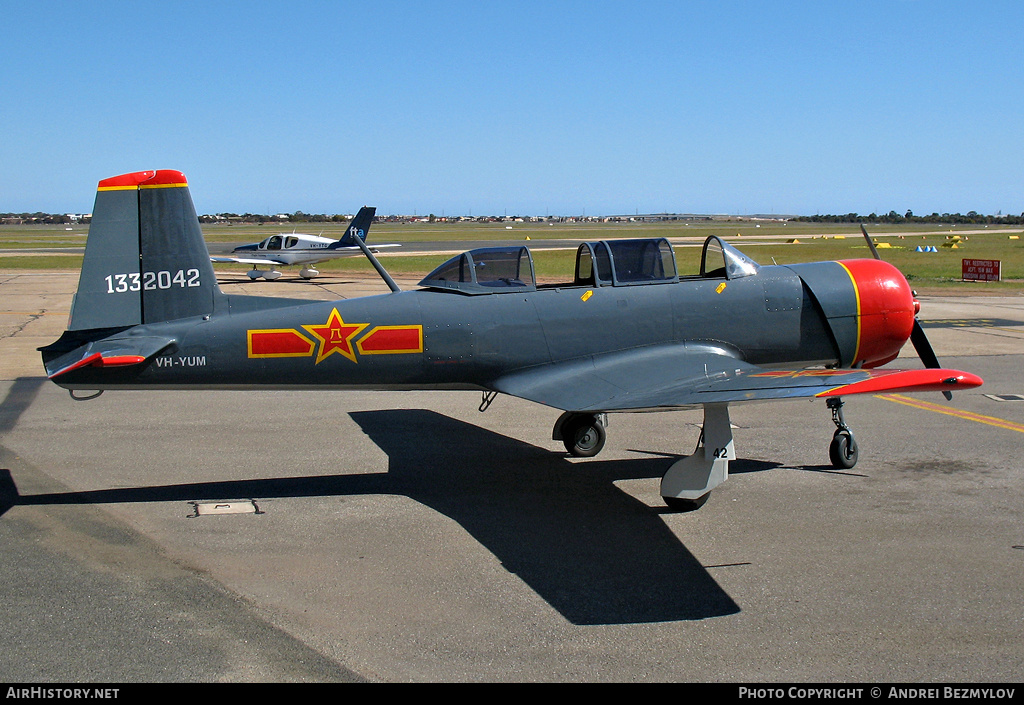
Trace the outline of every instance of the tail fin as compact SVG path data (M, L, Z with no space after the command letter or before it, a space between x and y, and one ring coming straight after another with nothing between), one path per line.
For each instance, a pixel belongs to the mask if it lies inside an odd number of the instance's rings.
M351 247L357 244L355 240L356 237L365 242L369 230L375 215L375 208L364 206L358 212L351 222L344 235L335 243L333 247Z
M73 302L69 330L73 331L128 326L176 319L212 313L219 290L184 174L170 169L130 173L102 180L99 184L77 293Z

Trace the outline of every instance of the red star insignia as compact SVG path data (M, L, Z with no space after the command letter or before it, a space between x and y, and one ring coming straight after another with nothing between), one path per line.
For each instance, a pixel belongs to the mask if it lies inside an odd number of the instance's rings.
M333 353L337 352L354 362L357 362L351 342L353 338L369 325L365 323L355 324L346 324L336 309L333 309L325 325L304 325L303 327L320 341L318 353L315 361L316 365Z

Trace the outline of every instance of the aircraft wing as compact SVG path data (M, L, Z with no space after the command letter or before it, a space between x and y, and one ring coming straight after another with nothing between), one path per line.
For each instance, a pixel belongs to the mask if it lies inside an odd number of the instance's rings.
M209 256L212 262L262 265L279 265L284 266L296 264L312 264L332 258L357 255L361 255L361 249L357 246L341 246L334 248L301 252L301 260L290 260L283 257L276 257L252 258L224 255ZM390 244L366 245L372 251L387 248L401 247L396 243L388 243ZM282 253L297 254L295 250L282 250Z
M949 369L782 369L761 367L738 360L722 348L704 344L685 344L646 347L612 354L529 368L499 377L492 385L493 389L567 411L632 411L698 407L703 404L721 402L738 403L792 398L827 397L866 393L930 391L948 391L979 386L982 380L971 374Z
M260 264L274 264L285 265L286 263L279 259L264 258L260 259L239 257L221 256L210 256L211 262L228 263L239 263L259 265Z

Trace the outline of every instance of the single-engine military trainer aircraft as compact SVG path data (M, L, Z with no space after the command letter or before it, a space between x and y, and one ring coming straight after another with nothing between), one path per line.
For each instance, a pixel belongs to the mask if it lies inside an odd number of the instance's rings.
M210 256L211 261L252 264L253 268L248 271L248 276L254 280L261 278L272 280L280 278L281 272L277 271L276 266L302 265L299 275L305 279L312 279L320 274L313 265L332 258L363 254L361 249L356 243L356 239L365 241L376 210L364 206L353 219L342 238L334 240L322 236L298 233L272 235L260 242L240 246L233 249L231 255ZM398 243L373 245L373 249L400 247ZM270 265L271 269L261 270L256 267L261 264Z
M668 467L659 490L669 507L686 510L701 507L711 490L727 478L729 461L736 458L729 418L730 403L818 397L826 400L836 427L829 453L835 467L850 468L858 458L858 447L842 416L843 396L865 393L960 390L983 384L974 374L941 368L915 316L919 306L902 273L879 258L763 267L717 237L705 240L699 273L679 275L672 247L664 237L580 243L573 275L561 283L537 283L529 248L516 246L475 249L452 258L427 275L417 290L401 291L359 237L354 239L392 291L380 295L326 302L223 294L217 285L184 175L176 170L135 172L100 181L81 276L67 332L41 352L48 377L80 399L110 389L474 389L484 392L482 407L501 392L562 410L552 433L573 456L594 456L605 442L604 414L703 407L703 428L695 452ZM909 338L922 358L924 369L879 369L897 356Z

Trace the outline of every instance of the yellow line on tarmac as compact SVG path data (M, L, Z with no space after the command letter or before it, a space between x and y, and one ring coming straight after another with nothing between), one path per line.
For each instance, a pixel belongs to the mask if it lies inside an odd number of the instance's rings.
M997 427L1024 433L1024 425L998 418L979 414L924 401L897 394L875 395L880 398L921 409L949 415Z

